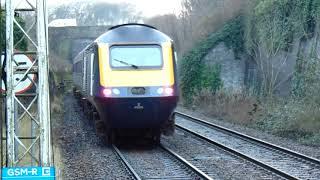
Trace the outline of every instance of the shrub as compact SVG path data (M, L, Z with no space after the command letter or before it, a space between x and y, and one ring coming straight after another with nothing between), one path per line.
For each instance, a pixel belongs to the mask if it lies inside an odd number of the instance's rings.
M229 121L230 122L247 125L251 123L259 115L261 110L260 106L255 98L242 93L235 93L233 94L220 90L214 93L209 89L203 89L195 93L193 97L194 106L200 109L204 114Z
M315 145L320 143L320 137L319 139L320 131L320 112L319 105L315 104L311 102L291 100L287 101L283 100L279 100L275 102L270 102L265 105L266 112L263 117L257 121L257 127L264 130L271 132L274 134L284 137L288 137L305 143Z
M221 67L221 66L217 64L213 66L205 66L203 69L201 77L201 82L200 87L203 89L207 89L214 93L215 92L220 89L223 85L223 83L220 77Z

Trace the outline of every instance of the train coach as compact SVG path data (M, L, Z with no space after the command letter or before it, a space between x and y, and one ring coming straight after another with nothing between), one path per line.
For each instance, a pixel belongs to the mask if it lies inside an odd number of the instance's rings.
M178 91L176 71L176 56L174 50L173 42L168 36L151 26L143 24L123 24L111 28L78 54L73 61L73 70L74 92L77 97L81 99L85 112L94 120L96 129L98 135L104 136L108 143L113 143L117 136L130 132L144 135L151 138L153 142L159 143L161 134L170 131L174 128L174 123L173 112L177 104L178 98Z

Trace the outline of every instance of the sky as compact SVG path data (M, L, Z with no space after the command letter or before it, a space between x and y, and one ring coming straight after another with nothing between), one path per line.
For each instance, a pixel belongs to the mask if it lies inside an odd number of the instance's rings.
M138 11L141 11L143 16L148 17L156 16L157 15L161 15L165 14L172 13L178 14L180 12L181 8L181 0L87 0L88 2L101 1L112 3L127 3L135 5ZM78 1L87 1L85 0L48 0L48 4L49 8L51 8L61 4L66 3Z

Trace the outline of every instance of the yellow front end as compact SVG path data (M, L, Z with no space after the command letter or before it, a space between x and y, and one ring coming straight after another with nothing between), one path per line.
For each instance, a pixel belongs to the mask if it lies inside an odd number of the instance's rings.
M160 69L137 69L133 70L129 69L125 70L114 69L110 66L109 51L110 46L107 44L98 44L99 65L100 73L100 85L104 87L135 87L158 86L172 86L175 84L174 69L174 63L173 59L172 44L169 42L161 44L162 51L163 65Z

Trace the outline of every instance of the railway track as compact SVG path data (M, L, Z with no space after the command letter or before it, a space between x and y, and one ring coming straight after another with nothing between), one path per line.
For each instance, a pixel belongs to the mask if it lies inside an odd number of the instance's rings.
M319 160L290 150L243 134L208 122L198 118L176 111L175 113L176 117L176 126L182 129L223 149L243 158L287 179L320 179L320 162Z
M183 179L212 179L207 175L186 160L170 149L162 145L158 148L148 151L141 152L137 151L131 152L124 150L119 150L114 144L112 147L120 159L126 166L131 173L133 178L137 180L148 179L174 179L178 180Z
M213 179L217 180L221 179L280 179L284 179L284 178L263 168L244 159L217 146L209 141L205 139L200 138L195 135L177 127L176 128L174 137L163 137L161 142L174 150L185 158L189 162L205 173Z

